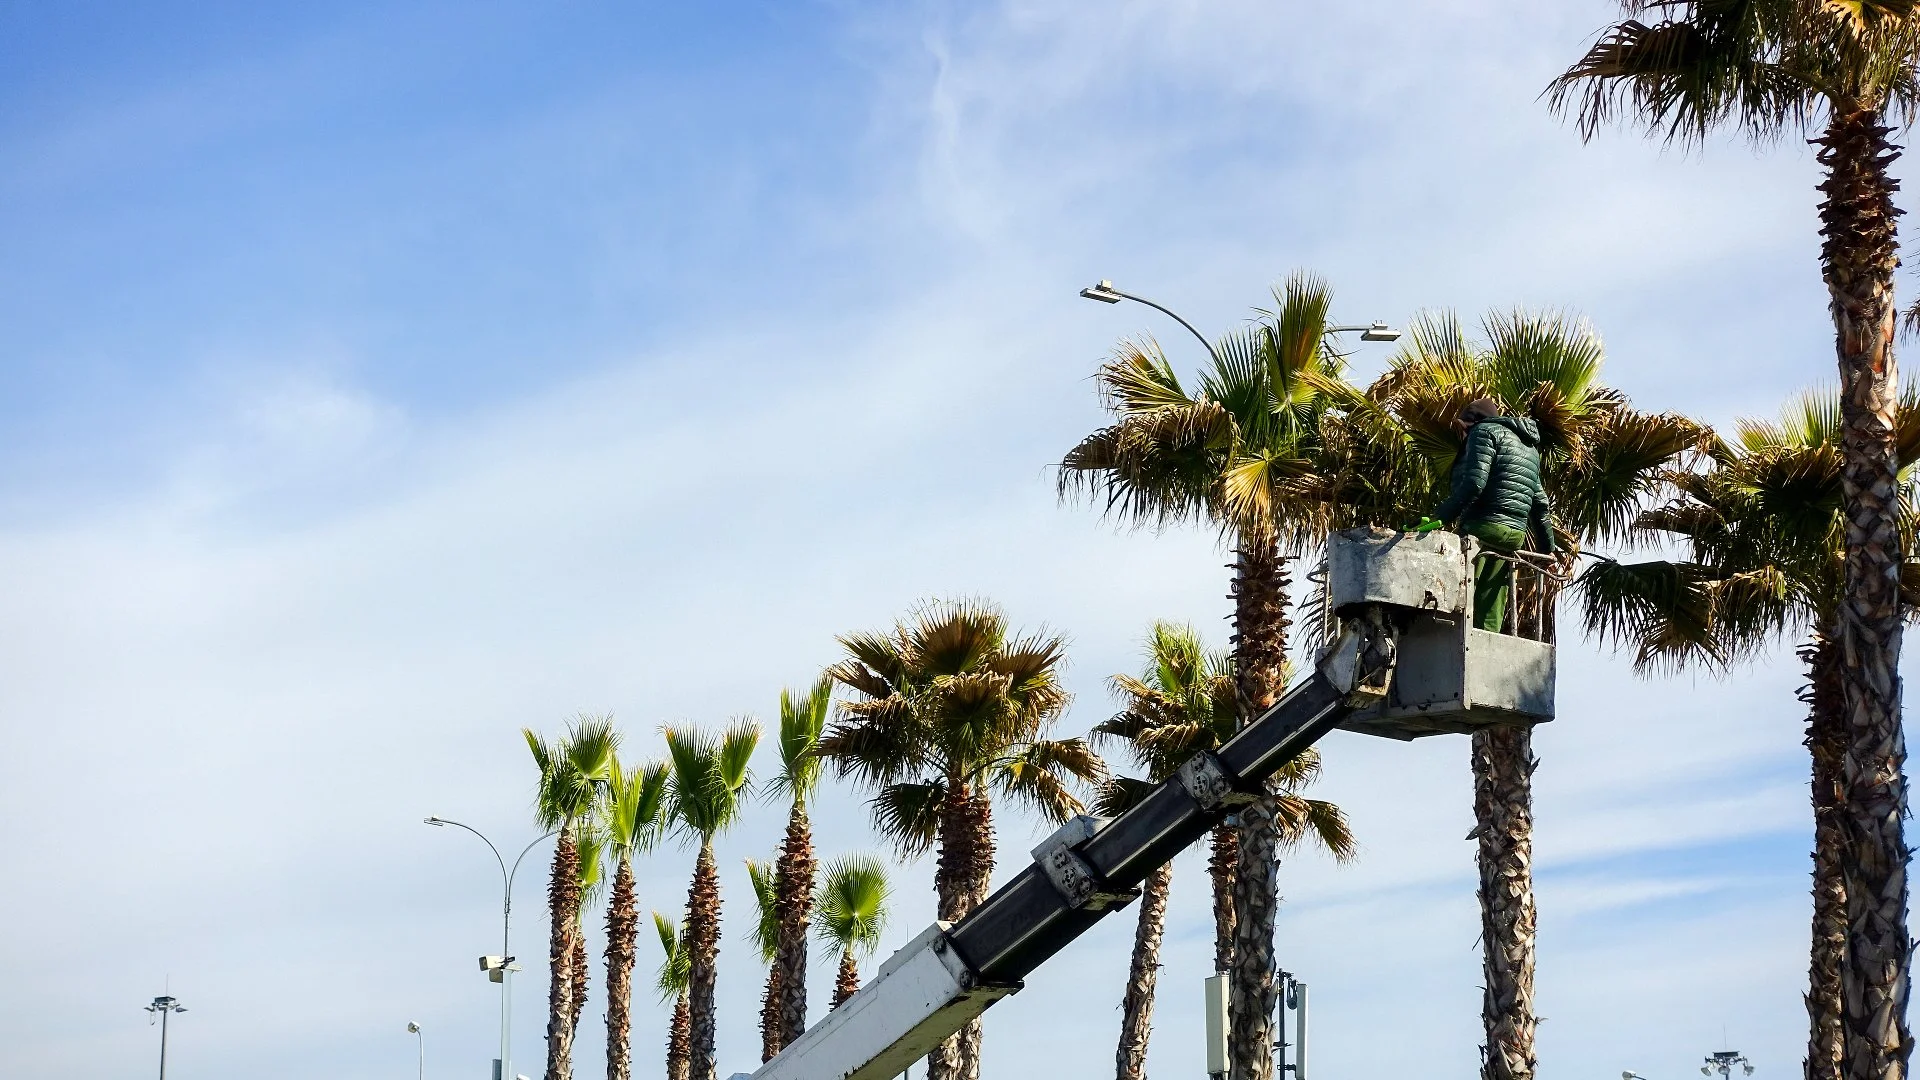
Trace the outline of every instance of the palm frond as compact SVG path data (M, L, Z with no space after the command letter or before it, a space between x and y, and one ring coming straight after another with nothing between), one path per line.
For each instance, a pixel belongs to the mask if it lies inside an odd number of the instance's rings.
M752 928L752 940L756 953L762 964L772 964L779 952L780 926L778 896L774 863L744 859L756 903L756 918Z
M818 935L842 951L858 956L871 954L878 948L888 920L891 889L884 864L871 855L848 855L831 861L823 868L815 900Z

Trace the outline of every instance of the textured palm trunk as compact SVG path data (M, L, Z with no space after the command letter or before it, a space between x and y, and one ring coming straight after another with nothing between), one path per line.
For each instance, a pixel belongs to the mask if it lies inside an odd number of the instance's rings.
M852 951L843 951L840 961L832 1004L832 1008L837 1008L854 995L859 989L860 981L857 963Z
M1483 1043L1481 1074L1484 1080L1534 1080L1537 1066L1534 996L1537 910L1531 870L1532 818L1531 777L1537 762L1531 750L1531 729L1524 727L1494 727L1474 732L1471 745L1483 955ZM1536 575L1521 574L1516 582L1512 629L1519 636L1550 642L1556 638L1554 619L1556 590L1544 587Z
M636 959L638 915L634 880L630 858L622 857L609 896L606 921L606 976L608 1004L606 1018L607 1080L631 1080L630 1038L632 974Z
M1211 835L1211 851L1208 864L1212 887L1212 899L1215 928L1215 973L1224 974L1231 972L1235 921L1234 913L1233 890L1238 859L1238 837L1231 826L1223 824L1214 829Z
M1813 905L1808 990L1804 998L1809 1016L1809 1038L1805 1069L1806 1080L1842 1080L1844 1037L1841 978L1846 946L1845 895L1841 869L1844 835L1839 815L1841 782L1846 742L1843 661L1835 638L1816 630L1811 642L1798 653L1807 668L1808 682L1801 695L1809 710L1805 742L1811 757L1811 801L1814 813L1812 892Z
M1146 1080L1146 1060L1165 918L1173 866L1167 862L1150 873L1144 881L1127 985L1122 1004L1122 1025L1116 1057L1116 1080Z
M782 1050L781 1033L782 973L777 965L770 965L764 990L761 1008L760 1025L762 1040L762 1063L770 1060Z
M1533 1006L1536 912L1531 873L1531 774L1536 762L1531 751L1531 731L1522 727L1493 727L1475 732L1471 737L1483 953L1483 1080L1532 1080L1536 1070L1535 1033L1537 1022Z
M715 992L721 898L716 867L710 842L702 843L689 892L686 928L689 957L689 1080L717 1080Z
M776 967L780 978L779 1045L783 1048L799 1038L807 1026L807 938L810 921L816 866L809 822L803 802L797 798L792 803L789 822L776 868L776 899L779 927Z
M1274 956L1274 923L1277 904L1277 836L1271 797L1242 806L1238 814L1236 870L1233 885L1233 949L1229 995L1229 1059L1231 1080L1272 1080L1273 1013L1277 1002ZM1273 704L1283 692L1290 578L1274 537L1241 537L1230 598L1235 603L1233 649L1237 707L1241 725L1251 722Z
M577 911L570 949L571 961L569 1015L569 1041L576 1039L579 1024L589 997L590 975L590 956L585 940L584 930Z
M1892 346L1895 318L1892 278L1898 263L1894 180L1887 170L1897 155L1877 109L1835 108L1827 128L1815 142L1827 177L1821 185L1822 262L1835 328L1841 396L1846 592L1837 620L1846 731L1837 817L1846 858L1842 865L1848 936L1841 974L1844 1031L1843 1074L1848 1080L1902 1080L1913 1044L1907 1022L1911 947L1906 924L1908 854L1903 829L1906 788L1898 670L1902 630L1898 588L1902 551L1897 527L1898 495L1894 421L1898 381Z
M689 995L682 993L677 996L669 1028L666 1062L666 1080L689 1080L691 1031Z
M578 849L570 827L563 827L556 843L549 883L549 907L551 923L549 949L550 983L547 1062L544 1080L570 1080L573 1033L573 944L581 898Z
M983 892L982 883L990 878L992 863L989 815L986 819L989 832L986 852L980 850L982 814L991 815L985 795L976 796L961 778L949 776L940 815L940 848L935 879L939 920L956 923L975 907ZM978 1080L982 1027L977 1018L938 1045L928 1056L928 1080Z

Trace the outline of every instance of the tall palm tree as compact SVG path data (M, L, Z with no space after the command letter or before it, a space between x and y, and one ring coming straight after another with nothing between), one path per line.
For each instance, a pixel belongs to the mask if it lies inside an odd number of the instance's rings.
M795 1041L806 1029L807 934L814 890L815 860L807 804L819 780L821 762L815 751L831 710L832 681L823 675L804 696L783 688L780 703L779 750L782 767L769 786L771 792L789 799L789 820L776 868L779 922L777 967L780 981L778 1044L781 1049Z
M1913 1043L1906 1019L1911 960L1907 918L1904 747L1899 706L1901 544L1895 435L1897 377L1892 345L1896 316L1892 279L1898 262L1892 129L1909 125L1920 102L1920 9L1903 0L1627 0L1626 19L1605 31L1584 56L1548 88L1555 109L1574 107L1583 137L1617 116L1674 142L1697 144L1718 128L1731 128L1764 143L1819 128L1821 260L1834 327L1839 376L1846 597L1837 626L1847 730L1838 818L1852 856L1843 864L1850 943L1842 974L1846 1034L1843 1074L1851 1080L1904 1076ZM1655 9L1651 25L1634 17Z
M663 954L663 960L656 977L656 986L663 1002L672 1000L674 1007L670 1022L665 1067L665 1080L688 1080L690 1063L691 1029L688 991L690 974L687 949L682 931L671 919L656 911L652 916Z
M746 864L756 903L756 919L753 926L753 939L756 955L768 969L760 1016L763 1063L772 1059L780 1050L782 986L783 972L778 963L779 949L780 912L776 872L772 865L747 858Z
M848 657L828 669L828 675L855 695L840 705L841 718L818 744L819 755L876 792L870 804L876 828L909 857L938 847L935 883L939 920L958 921L986 897L993 865L992 794L1011 796L1036 809L1049 821L1062 822L1083 809L1072 785L1104 779L1104 766L1082 740L1045 738L1069 701L1057 673L1064 659L1065 640L1042 632L1023 637L1011 636L1003 612L982 600L923 603L889 631L848 634L839 639ZM930 1080L977 1080L981 1031L977 1019L928 1055Z
M1283 689L1291 591L1289 556L1320 542L1329 523L1320 423L1333 403L1323 386L1341 382L1346 364L1329 340L1330 289L1323 279L1300 271L1275 290L1276 308L1220 342L1195 391L1188 392L1154 343L1124 343L1095 376L1113 423L1082 440L1062 460L1058 477L1062 496L1083 492L1103 501L1108 512L1134 523L1157 526L1194 520L1215 526L1236 551L1230 593L1234 606L1233 666L1239 722L1250 722L1276 701ZM1277 895L1272 872L1280 839L1270 798L1242 809L1234 865L1233 956L1223 957L1232 972L1229 1050L1233 1080L1270 1080L1272 1073L1272 1015L1277 999L1271 943Z
M1560 522L1564 569L1582 544L1616 540L1658 489L1667 469L1702 443L1702 428L1680 416L1635 412L1621 394L1599 382L1605 348L1590 326L1567 315L1514 312L1489 314L1478 340L1450 313L1417 318L1387 372L1362 391L1319 380L1339 406L1326 428L1331 465L1327 498L1339 525L1401 526L1440 502L1461 441L1452 424L1465 404L1485 396L1498 402L1506 414L1532 420L1540 432L1545 485ZM1535 1075L1534 944L1536 909L1531 871L1533 753L1529 728L1496 726L1471 736L1484 974L1484 1080L1528 1080ZM1557 581L1546 575L1524 575L1513 627L1520 635L1550 642L1556 637Z
M1812 762L1811 796L1814 811L1813 908L1807 1004L1810 1030L1805 1070L1808 1080L1842 1079L1845 1035L1842 982L1847 936L1840 802L1847 731L1837 626L1845 594L1843 501L1838 396L1806 394L1773 423L1742 421L1732 441L1715 441L1709 469L1674 472L1675 498L1641 516L1635 528L1651 538L1680 546L1685 559L1598 563L1579 582L1588 629L1634 648L1636 668L1644 672L1701 665L1722 670L1742 662L1790 631L1806 635L1799 653L1808 679L1799 696L1809 708L1805 740ZM1897 412L1897 449L1903 484L1902 531L1911 551L1913 482L1910 467L1920 450L1920 401L1906 393ZM1902 567L1903 606L1911 615L1920 596L1920 566L1909 557Z
M630 1040L632 971L636 962L639 925L632 861L635 855L650 850L659 839L665 826L665 798L668 770L661 762L624 770L616 763L611 772L605 826L609 858L616 864L606 915L607 1015L607 1080L631 1080Z
M1213 749L1233 733L1234 689L1227 656L1208 652L1191 625L1156 622L1148 633L1146 666L1139 678L1117 674L1109 682L1123 703L1123 711L1094 728L1093 739L1121 743L1147 775L1146 779L1116 777L1103 788L1096 811L1108 815L1123 813L1170 776L1196 752ZM1143 1080L1172 863L1156 868L1144 882L1116 1058L1116 1080ZM1310 749L1287 764L1280 775L1275 815L1282 850L1312 839L1343 862L1357 849L1343 813L1333 803L1302 798L1296 790L1318 774L1319 755Z
M720 734L697 728L665 728L671 774L669 797L670 816L684 834L698 840L698 855L688 897L686 927L689 972L690 1080L717 1080L715 987L721 896L712 843L714 838L737 822L751 787L750 761L759 739L759 728L751 720L738 720Z
M878 947L887 922L890 887L884 865L872 856L850 855L836 860L825 867L815 904L820 916L819 935L841 953L831 1007L836 1009L859 990L858 958L872 955Z
M584 822L577 841L580 875L580 902L576 909L569 956L570 999L568 1024L570 1040L577 1039L577 1030L589 997L590 979L590 958L585 939L585 923L587 915L602 899L606 891L605 857L609 846L603 820L597 815ZM605 799L599 809L604 813Z
M575 947L582 896L579 839L603 797L613 763L617 739L610 717L582 715L572 722L564 736L550 739L524 728L523 735L540 773L534 809L538 826L558 833L548 884L551 927L549 952L550 986L546 1080L570 1080L572 1073L571 1053L577 1013L573 1004L576 994L585 995L584 979L576 988Z

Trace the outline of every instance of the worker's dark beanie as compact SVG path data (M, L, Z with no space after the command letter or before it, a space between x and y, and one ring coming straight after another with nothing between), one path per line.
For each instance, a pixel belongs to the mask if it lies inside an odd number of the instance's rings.
M1498 402L1489 397L1481 397L1467 404L1462 411L1471 411L1485 418L1489 418L1502 415L1502 409Z

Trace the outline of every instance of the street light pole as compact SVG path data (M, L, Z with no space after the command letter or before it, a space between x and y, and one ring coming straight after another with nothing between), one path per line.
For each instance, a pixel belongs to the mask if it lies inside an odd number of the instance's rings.
M157 1015L162 1031L159 1071L159 1080L165 1080L168 1042L168 1020L171 1013L184 1013L187 1009L175 998L169 995L164 995L154 998L152 1003L144 1008L151 1014Z
M420 1080L424 1080L424 1039L421 1027L417 1022L409 1021L406 1027L407 1032L416 1034L418 1067L417 1075Z
M517 856L510 870L496 845L479 830L460 822L432 816L424 819L426 824L437 826L455 826L480 838L494 855L501 871L503 883L503 925L502 952L499 957L482 957L480 962L490 979L501 983L501 1049L494 1080L502 1080L513 1075L511 1064L511 974L520 969L510 948L511 889L521 862L534 847L558 833L550 832L531 841Z
M1153 308L1174 319L1200 341L1216 364L1220 364L1220 358L1212 343L1190 323L1171 309L1150 299L1119 290L1108 280L1103 279L1095 285L1079 291L1082 297L1114 305L1123 300L1129 300ZM1325 333L1360 332L1362 341L1392 341L1401 336L1401 331L1389 327L1386 323L1377 321L1369 324L1340 325L1325 327Z

